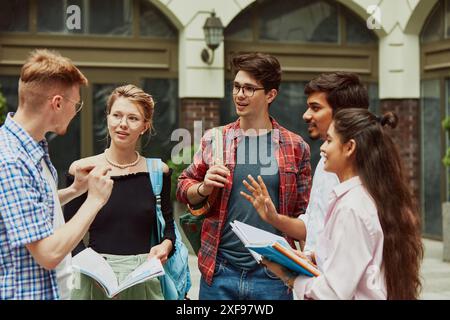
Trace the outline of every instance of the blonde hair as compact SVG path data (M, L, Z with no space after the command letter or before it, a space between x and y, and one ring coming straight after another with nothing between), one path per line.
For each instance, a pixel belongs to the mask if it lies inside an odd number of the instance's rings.
M58 52L45 49L38 49L31 52L21 70L19 82L19 104L22 105L26 98L30 100L29 104L38 105L44 101L45 97L42 97L41 92L49 93L47 92L55 87L58 89L68 89L75 85L88 85L88 80L69 58L61 56Z
M109 114L113 105L117 99L122 97L127 99L141 107L144 114L145 121L149 122L150 125L149 130L150 132L152 128L152 121L154 109L154 102L153 98L150 94L146 93L140 88L132 84L128 84L123 86L117 87L111 94L108 99L106 108L107 114Z

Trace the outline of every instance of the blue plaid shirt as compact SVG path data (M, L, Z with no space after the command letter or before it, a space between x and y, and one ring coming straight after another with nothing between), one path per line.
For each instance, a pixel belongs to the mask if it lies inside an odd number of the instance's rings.
M51 163L48 152L48 146L45 139L38 143L22 128L12 119L13 113L10 113L0 131L0 272L0 300L11 299L59 299L56 274L54 270L49 271L40 266L34 259L25 246L26 245L47 237L53 234L53 215L54 203L51 188L44 176L41 163L42 159L46 162L57 182L57 176L56 171Z

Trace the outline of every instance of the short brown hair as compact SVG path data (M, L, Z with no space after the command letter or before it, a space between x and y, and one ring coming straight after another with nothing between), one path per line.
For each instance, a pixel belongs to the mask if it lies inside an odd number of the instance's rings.
M112 92L107 101L106 111L109 114L111 110L112 106L117 99L121 97L125 98L131 101L141 107L144 113L144 119L150 123L150 128L152 128L152 121L154 109L154 102L153 97L149 94L145 92L140 88L131 84L118 87Z
M247 53L245 54L240 54L233 57L231 61L231 66L234 77L240 70L247 72L252 75L255 79L261 83L267 93L271 89L279 90L281 79L281 75L282 73L280 63L274 56L261 53Z
M313 93L320 92L326 93L328 102L333 109L333 113L342 108L363 108L367 109L369 106L369 99L367 90L361 81L358 75L354 73L346 72L340 72L324 73L310 81L305 87L304 91L307 96Z
M21 70L20 80L24 83L36 82L37 83L48 83L57 82L69 87L76 84L81 85L87 85L88 81L85 77L69 58L61 56L58 52L45 49L38 49L31 52Z
M19 82L19 106L27 105L33 109L43 104L46 98L44 94L53 94L50 91L63 89L64 91L75 85L87 85L88 81L78 68L73 63L70 59L62 56L58 52L45 49L38 49L31 52L21 70Z

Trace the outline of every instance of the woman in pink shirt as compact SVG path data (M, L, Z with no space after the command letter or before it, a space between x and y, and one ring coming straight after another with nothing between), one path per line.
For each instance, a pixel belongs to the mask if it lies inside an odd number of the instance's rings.
M385 126L396 127L398 120L394 113L388 113L380 118L364 109L342 109L335 114L331 125L327 133L327 139L321 148L325 161L325 170L338 174L340 184L333 189L323 231L320 233L314 256L321 275L313 278L294 275L278 264L265 260L264 263L288 285L293 288L299 299L417 299L421 286L419 275L420 264L423 257L423 249L421 239L419 214L405 180L399 153ZM252 203L258 211L275 210L261 177L257 181L249 177L251 185L244 183L252 194L243 196Z

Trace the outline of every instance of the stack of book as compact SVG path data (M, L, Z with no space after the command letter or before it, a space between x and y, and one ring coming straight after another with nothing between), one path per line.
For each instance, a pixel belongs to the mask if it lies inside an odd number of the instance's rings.
M290 246L286 240L282 237L266 231L249 225L236 220L230 223L233 231L248 249L258 263L260 263L263 255L267 259L282 265L291 270L300 274L313 277L319 276L320 273L316 265L314 264L308 259L297 254Z

